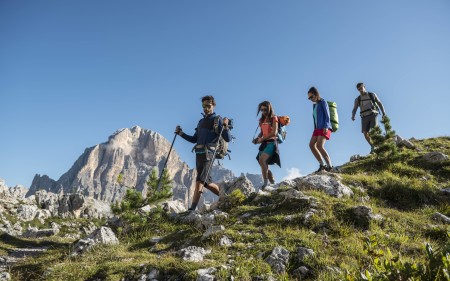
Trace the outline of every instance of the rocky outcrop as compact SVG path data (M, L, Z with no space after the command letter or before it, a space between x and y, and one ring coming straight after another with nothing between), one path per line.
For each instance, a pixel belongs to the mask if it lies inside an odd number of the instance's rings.
M285 272L288 264L290 252L286 249L281 247L278 247L274 248L271 254L267 257L265 261L270 265L273 271L279 274L281 274Z
M189 247L181 249L178 253L180 255L183 260L188 261L195 262L199 262L203 261L205 255L211 253L211 250L205 250L204 248L200 247L193 246L189 246Z
M82 217L87 218L105 218L113 216L110 205L111 204L91 198L85 196L81 194L61 194L59 195L41 190L35 194L35 203L40 208L49 211L51 216L65 218L78 218Z
M123 198L127 187L132 187L146 195L149 176L154 168L162 169L170 147L168 140L158 133L135 126L130 129L121 129L110 136L107 142L88 148L84 152L73 165L69 171L63 174L56 182L47 176L36 175L27 195L31 195L40 190L50 191L54 193L80 193L86 196L110 203ZM167 164L167 169L174 182L174 187L177 191L174 199L186 200L186 191L193 185L194 173L180 158L173 149Z
M304 190L313 189L320 190L330 195L335 197L340 198L344 196L349 197L353 196L353 192L350 188L345 185L341 183L340 178L338 175L326 173L319 173L317 174L311 174L304 177L297 178L293 180L284 181L278 184L278 186L285 186L298 189L299 190Z
M220 185L220 189L221 195L226 194L231 194L233 191L238 189L242 191L242 192L245 196L249 196L252 192L255 192L255 189L253 185L249 179L244 176L242 176L230 182L224 182Z
M438 212L435 212L437 213L433 214L432 218L437 221L439 221L445 224L450 224L450 218Z
M74 245L74 249L72 253L72 256L80 255L87 251L96 245L103 244L111 244L109 245L119 244L119 241L111 229L107 227L100 227L92 233L87 237L83 239L81 239Z
M445 161L446 161L449 159L448 156L440 152L429 152L423 156L423 158L426 162L433 163L439 163Z
M27 223L37 219L43 225L50 219L55 217L62 218L82 218L99 219L112 217L112 211L109 203L90 198L80 194L56 194L42 190L27 198L24 198L25 189L21 186L16 186L12 188L7 188L6 184L2 179L0 182L0 230L14 236L32 237L32 238L55 235L59 232L59 228L53 227L49 229L28 228L25 232L23 229ZM179 207L175 204L172 209Z

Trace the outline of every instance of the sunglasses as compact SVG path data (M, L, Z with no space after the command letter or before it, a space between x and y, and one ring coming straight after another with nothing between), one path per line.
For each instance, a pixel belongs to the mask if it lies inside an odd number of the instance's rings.
M312 95L308 97L308 100L312 100L314 96Z
M208 108L208 109L212 107L212 104L202 104L202 108Z
M360 87L356 89L359 91L363 90L363 87Z

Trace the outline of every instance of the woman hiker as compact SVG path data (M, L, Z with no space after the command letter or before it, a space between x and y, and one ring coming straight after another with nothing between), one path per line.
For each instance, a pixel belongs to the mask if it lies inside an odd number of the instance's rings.
M309 145L312 152L315 157L319 163L319 169L315 172L319 172L324 170L328 171L332 171L333 167L329 156L327 152L324 147L325 142L330 139L332 126L331 125L329 108L327 102L321 97L319 92L315 87L311 87L308 92L308 98L313 104L313 110L314 130ZM327 163L325 164L323 160Z
M281 167L279 154L278 147L277 137L278 127L278 121L277 117L274 113L272 105L269 101L262 101L258 106L257 117L261 111L261 117L259 121L260 132L258 136L252 142L255 144L260 144L259 152L256 158L260 166L264 182L261 188L263 190L267 187L269 183L274 184L275 182L273 175L269 168L269 164L277 164Z

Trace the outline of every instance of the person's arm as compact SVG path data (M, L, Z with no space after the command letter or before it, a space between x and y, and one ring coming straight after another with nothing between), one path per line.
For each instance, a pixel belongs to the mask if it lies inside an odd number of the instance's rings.
M373 97L374 95L374 99L376 103L380 109L382 113L383 116L386 115L383 105L376 94L374 92Z
M325 134L327 130L332 128L330 117L329 107L327 102L323 99L322 100L322 106L324 111L325 117L325 121L324 132Z
M231 135L230 131L228 127L228 121L226 125L224 125L222 118L219 118L218 124L219 128L219 132L222 128L223 125L222 135L223 139L227 142L230 142L232 138Z
M357 109L359 105L358 98L356 98L354 102L354 106L352 112L352 120L355 120L355 117Z
M177 134L179 135L184 139L192 143L196 143L197 141L197 129L196 127L194 135L192 136L186 134L180 129L179 133Z

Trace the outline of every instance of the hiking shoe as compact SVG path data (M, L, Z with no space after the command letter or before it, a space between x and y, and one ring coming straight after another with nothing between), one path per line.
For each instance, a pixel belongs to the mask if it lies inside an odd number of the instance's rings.
M326 166L325 170L328 172L330 172L334 171L334 167L332 166Z
M268 179L270 183L271 184L275 184L275 180L271 171L269 169L268 171Z
M326 170L326 166L324 165L320 165L319 169L315 172L317 173L320 172L324 170Z

